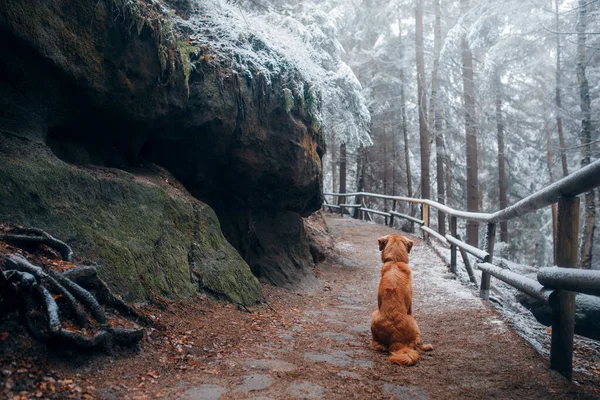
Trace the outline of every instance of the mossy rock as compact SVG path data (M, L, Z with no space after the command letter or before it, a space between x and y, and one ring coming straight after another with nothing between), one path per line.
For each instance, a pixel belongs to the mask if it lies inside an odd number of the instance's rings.
M190 196L184 189L172 187L157 176L132 174L121 170L77 167L58 160L43 146L30 146L27 156L0 152L0 220L44 229L72 246L77 255L84 257L83 262L98 264L101 277L126 299L136 301L142 300L153 294L176 299L191 296L199 288L210 293L237 303L250 305L261 296L261 286L246 263L232 246L223 237L217 217L210 207ZM200 275L199 283L194 275Z

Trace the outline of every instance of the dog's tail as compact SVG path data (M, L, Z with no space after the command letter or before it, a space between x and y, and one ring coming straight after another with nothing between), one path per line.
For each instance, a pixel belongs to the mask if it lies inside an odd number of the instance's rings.
M419 359L419 354L416 350L406 347L391 352L391 356L389 357L389 361L396 364L406 366L414 365Z

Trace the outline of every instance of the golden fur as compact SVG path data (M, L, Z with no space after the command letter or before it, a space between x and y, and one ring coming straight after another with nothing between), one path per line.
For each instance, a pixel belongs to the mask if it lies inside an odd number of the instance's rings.
M408 265L408 255L414 243L408 238L397 235L388 235L378 239L383 265L381 272L381 279L378 290L378 310L372 314L371 330L373 339L373 347L379 350L389 351L391 355L388 361L401 365L409 366L414 364L418 361L420 352L434 349L430 344L422 345L420 330L412 314L412 295L411 270Z

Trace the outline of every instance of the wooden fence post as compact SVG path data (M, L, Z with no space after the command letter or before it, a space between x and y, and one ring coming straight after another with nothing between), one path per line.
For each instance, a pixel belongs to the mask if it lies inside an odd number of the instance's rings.
M367 220L368 214L366 211L361 211L361 219L363 220ZM366 202L366 198L364 196L362 199L362 206L363 208L367 208Z
M572 374L573 340L574 332L575 297L575 293L563 290L557 290L551 299L552 315L552 329L550 367L571 380ZM576 197L560 197L558 203L557 234L554 252L554 261L557 266L565 268L576 268L577 264L580 198Z
M353 218L356 219L360 219L360 211L359 207L357 207L353 209ZM355 197L354 204L361 204L361 197L360 195L356 195Z
M468 256L468 255L465 250L461 248L457 249L460 251L465 267L469 276L470 281L476 285L477 285L477 281ZM460 240L460 234L455 237Z
M390 219L389 226L393 228L394 216L394 214L391 214ZM393 200L392 209L392 211L396 211L396 205L397 201L395 200Z
M492 264L493 258L493 254L495 242L496 225L493 223L488 223L487 227L486 240L486 250L489 254L489 258L488 262ZM485 300L489 300L490 282L490 275L487 271L482 271L480 290L480 297Z
M456 274L457 272L457 246L453 244L451 244L451 263L450 268L452 273ZM450 224L451 236L458 238L457 231L457 217L453 216L451 216Z
M424 222L424 226L429 227L429 205L424 203L422 204L421 205L421 218ZM429 235L425 230L422 230L423 238L424 240L428 239Z

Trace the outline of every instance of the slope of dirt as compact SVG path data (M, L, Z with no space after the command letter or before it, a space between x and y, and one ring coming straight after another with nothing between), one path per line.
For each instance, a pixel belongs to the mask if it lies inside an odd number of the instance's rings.
M113 356L77 356L49 351L19 335L18 330L3 323L0 329L10 331L0 350L0 368L7 398L22 393L23 398L34 397L36 388L42 397L169 399L355 399L544 398L600 398L597 386L571 383L547 368L547 362L511 330L496 312L473 295L470 290L448 276L442 263L421 240L416 238L411 257L414 279L414 314L422 330L424 342L434 345L434 351L424 354L416 366L405 368L390 364L387 355L370 349L370 316L375 307L380 264L376 238L391 232L384 226L327 216L329 227L337 242L329 263L317 269L321 286L313 291L296 293L266 285L264 303L247 311L228 304L197 297L185 303L167 303L147 308L160 328L150 333L138 354L117 354Z

